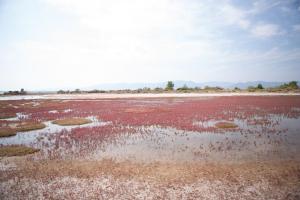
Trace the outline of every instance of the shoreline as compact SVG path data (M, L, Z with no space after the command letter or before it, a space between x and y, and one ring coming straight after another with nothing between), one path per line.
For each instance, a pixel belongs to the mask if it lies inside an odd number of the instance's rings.
M237 96L300 96L300 93L281 93L259 92L247 92L243 93L243 92L234 93L230 92L226 93L137 93L139 94L125 93L119 94L115 93L107 94L103 93L91 94L60 94L26 95L20 95L4 96L0 96L0 101L9 100L31 100L48 99L52 100L59 99L114 99L119 99L142 98L173 98L206 97L214 97Z

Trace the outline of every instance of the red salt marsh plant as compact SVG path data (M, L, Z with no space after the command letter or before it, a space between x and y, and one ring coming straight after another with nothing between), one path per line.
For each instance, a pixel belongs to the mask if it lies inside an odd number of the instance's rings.
M71 158L80 158L85 157L93 152L98 149L102 149L104 144L108 143L113 144L118 144L118 137L122 134L131 135L129 134L134 134L138 131L136 128L114 124L108 124L103 126L87 127L80 127L74 128L69 131L63 130L54 134L47 136L50 142L38 141L38 145L40 146L42 150L41 155L53 159L61 159L66 157Z
M70 138L75 139L80 139L78 140L85 138L99 140L101 141L107 138L113 138L114 135L117 135L123 133L132 134L138 131L136 128L123 126L115 124L107 124L109 125L101 126L90 127L76 128L72 129L71 133L70 134Z
M300 116L300 112L296 108L300 108L300 97L296 96L274 96L270 97L262 96L235 96L233 97L216 97L204 99L198 98L186 98L178 100L180 98L138 99L121 99L99 100L71 100L62 102L47 100L40 100L40 106L29 108L0 108L0 112L23 112L30 116L28 120L37 121L47 121L51 120L77 117L82 118L90 116L94 116L104 121L110 121L116 124L135 126L143 126L158 125L164 127L173 127L178 129L196 131L216 131L215 129L198 126L193 123L195 121L206 121L213 120L218 121L222 120L226 121L230 121L234 119L240 119L245 120L253 118L256 116L267 118L271 115L283 115L287 117L292 117L296 118ZM72 111L67 113L59 112L66 109L71 109ZM9 101L6 103L15 105L18 101ZM50 110L58 110L58 113L49 113ZM253 123L259 123L258 120Z

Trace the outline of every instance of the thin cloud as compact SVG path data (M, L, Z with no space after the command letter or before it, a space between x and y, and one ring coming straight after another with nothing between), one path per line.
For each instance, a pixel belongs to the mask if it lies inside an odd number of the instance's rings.
M297 25L293 25L293 30L297 32L300 32L300 24L295 24Z
M278 25L274 24L261 24L253 27L251 31L252 35L259 38L267 38L284 34L284 30L283 32Z
M237 25L241 28L243 29L247 29L249 27L250 23L250 22L247 18L247 12L241 9L239 9L231 5L227 4L222 7L221 8L221 15L223 18L224 22L230 25Z
M253 4L247 4L242 1L238 4L231 1L219 1L205 0L201 1L157 0L138 1L134 0L125 1L97 0L34 0L30 3L43 2L40 6L29 6L34 10L26 10L20 5L17 11L20 15L15 16L13 12L9 13L5 17L9 23L2 25L0 36L6 31L9 37L0 37L1 47L0 61L1 71L11 77L16 70L24 74L15 80L0 79L1 86L8 88L10 84L26 84L36 88L37 84L42 88L55 84L71 85L75 82L79 85L90 85L101 82L137 82L142 81L155 82L173 79L180 79L185 78L198 81L215 81L215 72L219 71L221 81L231 80L240 75L244 71L235 69L248 66L254 70L260 67L271 69L280 64L292 66L296 66L300 59L299 54L300 50L289 44L297 43L297 34L289 34L291 37L284 37L291 31L298 31L298 25L290 22L291 15L286 15L277 7L282 6L290 8L289 4L279 1L257 1ZM269 17L269 12L276 12L280 20L276 21ZM56 19L50 24L46 23L43 27L43 18ZM29 80L22 77L43 77L46 72L47 78L35 79ZM256 74L248 73L248 80L253 80L257 78ZM15 31L9 24L15 24L21 31ZM24 21L30 21L31 26L24 26ZM44 8L48 12L41 12ZM17 6L7 1L12 6Z

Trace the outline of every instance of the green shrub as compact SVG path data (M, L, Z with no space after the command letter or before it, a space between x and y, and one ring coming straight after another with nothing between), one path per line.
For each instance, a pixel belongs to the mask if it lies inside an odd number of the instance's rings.
M279 86L279 88L284 89L292 90L297 89L299 89L299 87L297 83L297 81L291 81L291 82L283 84L284 85Z

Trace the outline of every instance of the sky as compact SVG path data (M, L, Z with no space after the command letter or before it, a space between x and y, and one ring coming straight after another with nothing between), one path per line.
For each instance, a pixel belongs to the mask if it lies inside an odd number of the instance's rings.
M123 82L129 83L136 82L158 82L170 80L186 80L199 82L218 81L240 82L261 80L268 81L281 81L300 80L300 0L157 0L25 0L0 0L0 90L11 90L23 88L30 90L75 87L86 87L97 84Z

